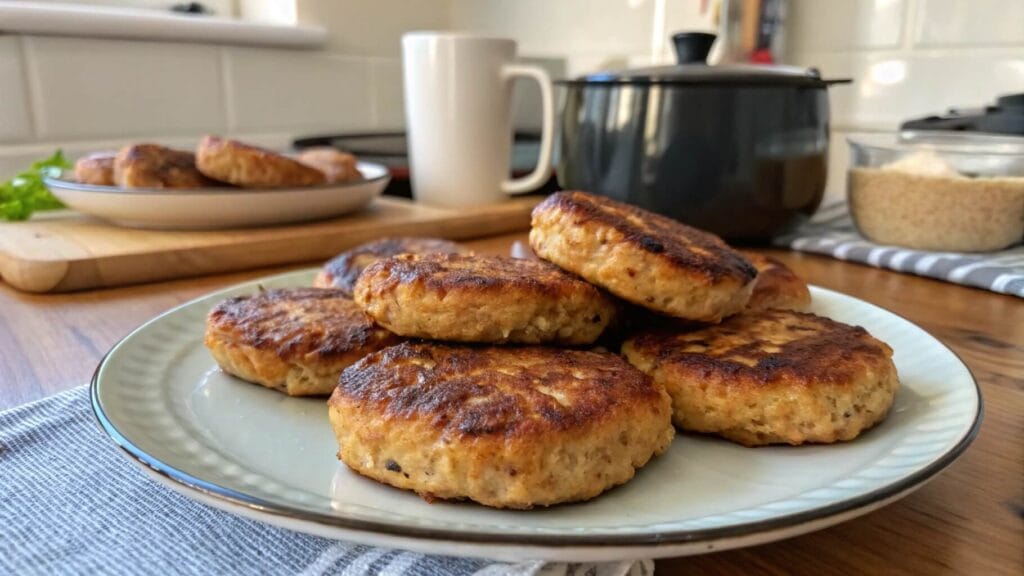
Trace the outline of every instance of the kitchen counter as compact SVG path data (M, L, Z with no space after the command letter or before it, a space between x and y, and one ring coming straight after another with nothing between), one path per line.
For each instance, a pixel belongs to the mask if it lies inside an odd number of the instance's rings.
M658 560L658 573L726 574L741 573L778 574L1024 574L1024 375L1024 303L1020 299L811 255L773 250L769 253L785 262L810 283L856 296L902 315L925 328L949 346L968 364L983 392L985 415L979 436L965 454L945 472L903 500L868 515L822 531L776 543L696 557ZM278 268L145 285L61 295L26 295L0 284L0 410L86 383L103 354L131 329L164 310L202 294L249 279L290 269ZM507 254L512 240L525 240L525 233L469 242L477 251Z

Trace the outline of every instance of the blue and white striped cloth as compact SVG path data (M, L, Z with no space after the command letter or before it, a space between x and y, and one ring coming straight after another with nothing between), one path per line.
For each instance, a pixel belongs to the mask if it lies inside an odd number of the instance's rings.
M652 561L593 564L554 564L525 560L517 564L439 556L357 545L301 534L239 517L197 503L153 482L119 453L98 427L91 412L85 386L0 413L0 575L69 574L261 574L431 576L461 575L570 576L646 576L653 573Z
M933 252L876 244L860 235L852 221L845 202L824 207L808 222L794 232L775 239L775 244L796 250L826 255L845 260L979 288L1024 298L1024 245L1018 245L999 252L977 253Z

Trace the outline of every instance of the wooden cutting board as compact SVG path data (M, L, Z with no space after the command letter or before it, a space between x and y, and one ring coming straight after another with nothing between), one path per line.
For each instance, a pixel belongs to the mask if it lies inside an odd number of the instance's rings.
M383 236L431 236L460 240L524 230L529 227L530 213L541 197L522 197L491 206L451 209L424 206L400 199L378 198L367 210L333 220L285 226L217 231L160 231L120 228L96 219L69 212L44 214L26 222L0 223L0 275L11 287L28 292L61 292L187 277L292 263L323 261L352 246Z

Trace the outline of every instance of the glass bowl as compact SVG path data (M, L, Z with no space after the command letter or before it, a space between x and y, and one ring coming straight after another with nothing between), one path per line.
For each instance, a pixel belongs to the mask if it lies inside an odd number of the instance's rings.
M1024 234L1024 138L951 132L919 132L855 134L848 138L851 154L847 185L847 194L854 222L864 236L878 243L934 251L978 252L999 250L1020 242Z

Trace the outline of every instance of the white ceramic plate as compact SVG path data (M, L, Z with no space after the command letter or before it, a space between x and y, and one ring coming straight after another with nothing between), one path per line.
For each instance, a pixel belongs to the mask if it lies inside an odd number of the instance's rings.
M356 165L365 178L360 181L293 188L246 189L237 188L165 189L132 189L84 184L64 179L48 178L44 181L52 193L71 209L129 227L159 229L221 229L290 223L335 217L362 209L384 190L390 178L386 167L376 164L360 162Z
M314 270L261 279L201 298L151 320L115 346L98 368L92 384L93 407L103 427L124 451L160 482L212 506L296 530L369 544L400 547L427 552L511 559L602 560L683 555L766 542L819 529L865 513L908 494L950 464L971 443L980 423L982 402L969 370L949 349L911 322L858 299L815 287L813 312L865 327L893 347L902 384L889 419L854 442L829 446L746 448L715 438L679 435L667 453L642 469L634 480L587 503L530 511L498 511L470 503L427 503L411 493L384 486L354 474L335 459L337 449L322 399L295 399L222 374L202 344L205 315L212 306L227 296L257 291L257 286L278 287L310 284Z

